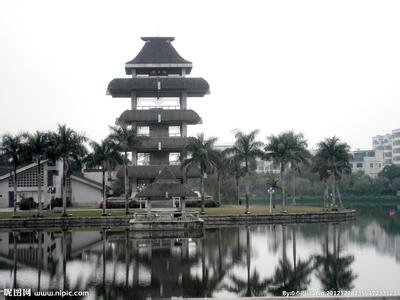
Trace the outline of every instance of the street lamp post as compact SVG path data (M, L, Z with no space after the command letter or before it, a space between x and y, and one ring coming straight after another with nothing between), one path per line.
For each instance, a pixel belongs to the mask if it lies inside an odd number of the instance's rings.
M271 186L268 190L268 192L270 196L269 208L269 212L272 213L272 196L275 191L274 190Z

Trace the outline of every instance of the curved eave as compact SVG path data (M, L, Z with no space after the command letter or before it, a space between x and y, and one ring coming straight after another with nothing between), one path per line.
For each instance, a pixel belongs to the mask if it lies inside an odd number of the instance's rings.
M136 146L135 147L134 149L130 149L130 150L143 151L174 151L178 152L182 150L187 144L188 138L186 137L144 137L140 144ZM160 142L161 149L159 149L159 144Z
M151 165L149 166L132 166L128 167L128 174L130 178L145 179L153 179L157 177L157 176L166 165ZM173 165L168 167L177 179L182 179L183 173L180 165ZM187 173L186 178L196 178L200 177L200 170L196 168L190 168ZM122 178L124 177L124 171L121 167L117 173L117 177Z
M109 94L113 97L131 97L132 92L135 92L137 97L153 97L158 96L162 97L167 96L180 96L180 91L186 91L188 97L202 97L207 94L209 94L209 84L205 79L201 78L171 77L137 77L133 78L114 78L109 84L107 90L107 94Z
M179 122L187 122L187 124L197 124L201 122L201 118L199 116L195 111L191 110L172 110L154 109L149 110L127 110L123 112L119 118L120 121L126 123L140 123L144 122L149 123L154 123L171 124Z

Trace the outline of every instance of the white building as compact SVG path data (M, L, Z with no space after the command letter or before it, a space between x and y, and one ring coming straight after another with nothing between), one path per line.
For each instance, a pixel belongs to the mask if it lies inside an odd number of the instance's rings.
M384 150L384 165L400 164L400 129L395 129L387 134L374 136L372 139L373 145L374 150Z
M384 167L384 150L358 150L356 151L352 151L353 156L354 160L350 161L353 173L358 172L362 172L371 177L375 178Z
M102 200L102 191L101 176L94 175L101 172L93 172L78 174L73 173L67 183L67 198L70 198L72 206L94 207L98 207ZM51 199L61 198L62 182L62 170L63 166L61 160L55 164L48 160L43 160L41 163L42 174L41 179L42 201L44 208L50 204ZM37 204L38 192L37 163L32 163L17 169L17 204L21 199L28 198L32 198ZM0 168L0 208L13 207L14 195L14 182L10 166L4 166Z
M392 130L392 160L394 164L400 164L400 129L394 129L396 130Z

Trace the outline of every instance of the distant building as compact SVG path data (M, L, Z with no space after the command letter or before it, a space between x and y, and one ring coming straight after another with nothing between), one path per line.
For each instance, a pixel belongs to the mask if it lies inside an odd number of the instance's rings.
M394 129L396 130L392 130L392 160L394 164L400 164L400 129Z
M279 167L274 167L273 163L271 161L267 161L257 158L256 161L256 168L255 172L259 174L271 173L279 173ZM218 144L214 145L214 149L222 151L228 148L233 146L233 144L225 143L227 144Z
M400 164L400 129L395 129L387 134L374 136L372 139L373 147L374 150L382 150L384 157L384 166L394 164Z
M383 169L384 165L384 150L359 150L355 151L351 151L355 160L350 161L353 173L358 172L362 172L371 177L375 178L382 169Z

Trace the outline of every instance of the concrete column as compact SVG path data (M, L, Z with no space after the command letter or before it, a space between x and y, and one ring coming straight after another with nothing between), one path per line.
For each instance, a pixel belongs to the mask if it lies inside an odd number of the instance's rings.
M137 92L133 91L131 93L131 110L136 110L137 108L137 98L136 93Z
M182 197L181 200L181 211L184 212L185 212L186 205L185 198L186 197Z
M149 198L146 200L146 210L149 212L151 212L151 202Z
M131 152L132 158L132 165L135 165L133 166L137 165L137 152L136 150L132 150Z
M182 68L181 71L181 76L184 77L185 77L186 73L186 69L184 68Z
M180 105L182 110L187 109L187 92L185 91L181 91L180 101Z
M183 137L187 137L187 122L182 122L181 129L181 136Z
M131 197L134 198L137 193L137 180L136 178L132 178L131 184L132 194L131 192Z

